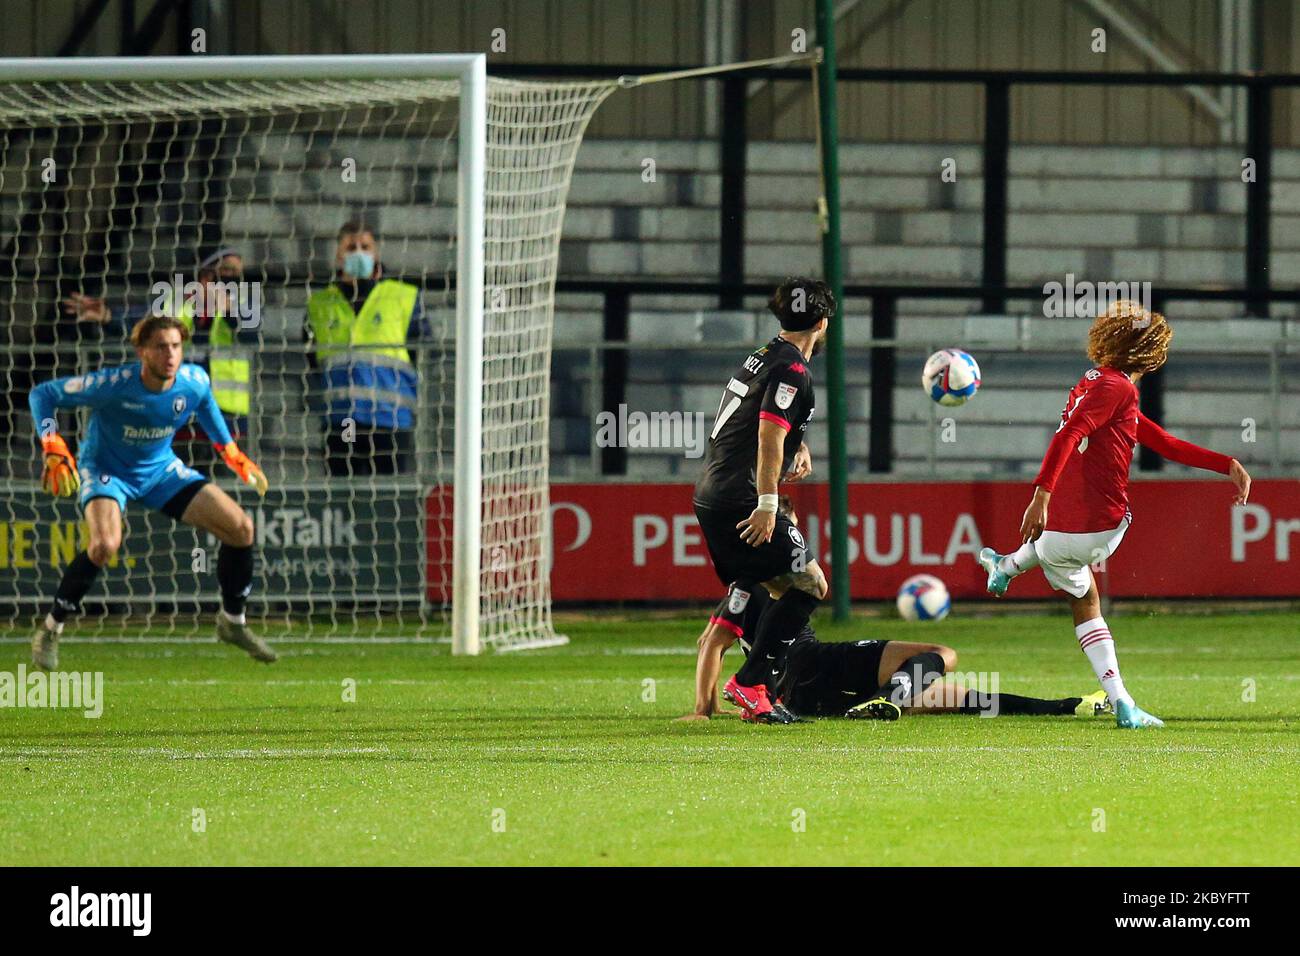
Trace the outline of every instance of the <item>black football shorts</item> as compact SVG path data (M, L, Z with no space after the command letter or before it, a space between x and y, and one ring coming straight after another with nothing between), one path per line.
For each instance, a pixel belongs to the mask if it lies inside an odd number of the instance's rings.
M815 559L800 531L786 516L778 513L772 539L755 547L742 540L737 524L750 516L751 510L716 509L696 503L695 512L709 551L716 574L723 585L728 587L735 581L765 582L786 574L803 570Z
M887 641L869 640L850 642L822 642L815 640L803 640L793 645L785 663L784 688L784 703L797 714L806 716L839 717L852 707L877 695L880 691L879 667Z

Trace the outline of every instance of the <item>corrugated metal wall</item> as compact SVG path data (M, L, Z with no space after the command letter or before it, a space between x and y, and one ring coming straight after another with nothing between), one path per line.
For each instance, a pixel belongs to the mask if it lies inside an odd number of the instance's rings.
M506 52L491 54L493 63L699 64L707 59L706 11L725 0L372 0L224 0L209 27L209 53L294 54L489 50L495 28L505 29ZM1100 19L1082 0L861 0L839 23L840 60L843 66L1135 70L1151 68L1116 29L1109 30L1107 54L1091 53L1091 33ZM1181 89L1039 87L1016 90L1013 106L1015 140L1034 143L1197 144L1217 142L1217 123ZM845 84L840 91L842 135L847 141L978 141L982 122L981 91L967 85ZM591 131L593 136L691 139L706 134L706 84L685 80L618 95L603 107ZM1219 0L1131 0L1115 3L1155 44L1191 70L1219 69ZM4 0L0 56L54 55L92 0ZM812 0L729 0L736 17L740 59L788 53L796 28L813 35ZM809 139L812 127L807 84L767 84L753 96L752 133L759 138ZM1288 73L1300 64L1300 0L1255 0L1267 21L1261 40L1265 68ZM119 53L125 13L140 26L154 4L145 0L113 0L81 48L84 56ZM1279 144L1293 145L1300 125L1300 95L1280 95L1275 128ZM178 52L180 19L169 14L154 53ZM203 23L205 3L192 3L194 23Z

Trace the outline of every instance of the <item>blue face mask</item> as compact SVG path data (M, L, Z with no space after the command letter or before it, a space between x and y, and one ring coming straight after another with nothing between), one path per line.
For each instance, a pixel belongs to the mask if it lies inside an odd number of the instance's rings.
M342 269L344 275L358 279L370 278L373 273L375 266L374 256L369 253L357 251L346 254L343 260Z

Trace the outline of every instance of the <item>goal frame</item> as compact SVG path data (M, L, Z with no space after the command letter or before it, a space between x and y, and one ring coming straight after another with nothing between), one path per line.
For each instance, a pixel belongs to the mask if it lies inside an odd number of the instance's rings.
M481 474L483 393L482 380L487 98L486 54L476 54L283 56L94 57L80 58L0 58L0 82L162 81L294 79L298 80L399 78L456 80L459 84L456 334L453 492L452 654L480 654L480 608L482 495Z

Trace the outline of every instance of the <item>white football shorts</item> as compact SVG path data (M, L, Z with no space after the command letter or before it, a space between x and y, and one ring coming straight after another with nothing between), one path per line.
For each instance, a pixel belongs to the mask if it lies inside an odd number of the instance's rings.
M1127 516L1115 529L1100 532L1072 533L1045 531L1034 544L1044 575L1051 586L1079 598L1087 594L1090 584L1089 566L1107 558L1118 548L1130 523Z

